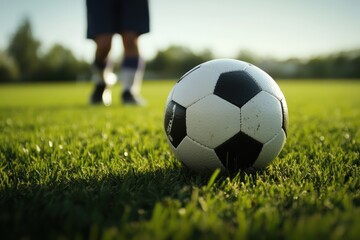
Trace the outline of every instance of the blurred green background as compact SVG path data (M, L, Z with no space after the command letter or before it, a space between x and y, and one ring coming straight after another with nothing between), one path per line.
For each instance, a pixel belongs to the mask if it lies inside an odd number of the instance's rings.
M335 0L305 1L290 1L282 0L270 1L260 0L253 2L226 0L221 2L201 0L197 1L185 0L180 3L176 3L163 0L149 1L150 11L151 32L140 37L140 44L142 55L147 61L146 79L156 79L177 78L199 63L215 58L234 58L250 62L263 69L276 79L281 78L293 79L298 78L321 79L360 78L360 19L357 11L360 7L360 2L355 0L339 1ZM91 40L86 39L86 20L85 1L49 1L35 0L31 1L21 0L14 1L0 0L0 82L61 81L86 81L90 79L89 66L93 60L95 45ZM113 63L116 71L118 71L122 57L121 37L117 36L113 40L113 47L109 58Z

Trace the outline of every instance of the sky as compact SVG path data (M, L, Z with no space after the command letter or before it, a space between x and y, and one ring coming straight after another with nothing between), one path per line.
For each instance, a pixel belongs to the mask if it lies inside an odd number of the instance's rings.
M304 58L336 51L360 48L360 0L254 0L250 1L236 0L149 0L150 10L151 32L140 37L141 52L146 59L154 57L157 51L164 49L170 45L180 45L188 47L192 50L198 52L208 49L212 51L216 57L236 57L240 50L246 49L261 56L269 56L280 59L284 59L293 57ZM0 51L7 47L9 39L26 17L31 21L34 36L41 41L43 52L57 42L70 49L78 57L92 62L95 47L94 43L86 38L86 15L85 0L0 0ZM110 55L114 58L122 54L121 38L118 36L113 38L113 48Z

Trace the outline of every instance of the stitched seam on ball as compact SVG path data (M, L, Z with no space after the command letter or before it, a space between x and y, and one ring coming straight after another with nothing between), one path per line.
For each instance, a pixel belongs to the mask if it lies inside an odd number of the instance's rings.
M205 68L213 72L214 73L221 75L223 72L221 72L217 71L212 68L211 68L208 66L203 66L203 68Z
M217 156L217 160L221 166L222 166L226 169L227 169L218 157L216 153L215 149L209 147L204 145L201 143L195 140L189 136L188 135L186 136L194 142L200 145L201 146L206 148L207 149L212 150L214 151L216 156Z
M241 114L241 110L242 106L240 109L240 132L242 132L242 121ZM252 65L248 64L242 71L245 71L246 73L246 69Z
M242 130L242 124L241 111L241 107L239 112L240 118L240 133Z
M267 93L268 93L274 97L278 100L280 101L284 98L283 96L280 100L274 93L272 93L269 91L262 89L262 91L263 91Z
M251 66L249 63L242 71L246 71L247 68ZM249 73L249 75L250 75L250 74Z
M260 84L259 83L250 73L246 72L246 70L247 66L243 71L254 81L261 91L263 90Z
M276 98L281 101L284 97L284 95L282 92L282 97L280 99L274 94L268 91L264 90L256 79L249 73L248 73L250 77L254 80L261 90L268 93L272 95ZM247 68L251 66L252 65L248 65L248 67L247 65L243 71L246 71Z
M195 104L201 100L211 95L216 95L213 93L214 92L210 93L197 100L187 107L188 108Z
M215 95L214 93L216 86L218 80L217 79L216 83L213 88L211 93L208 94L204 96L192 103L186 108L188 108L193 105L200 101L201 100L211 95ZM219 73L208 67L204 66L201 67L204 68L205 68L217 74L219 74Z
M187 135L186 134L187 137L196 143L208 149L213 150L215 150L199 142Z

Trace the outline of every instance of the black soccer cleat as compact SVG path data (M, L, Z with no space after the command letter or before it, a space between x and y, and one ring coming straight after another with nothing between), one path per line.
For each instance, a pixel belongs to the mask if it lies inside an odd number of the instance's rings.
M100 83L102 84L96 84L92 94L91 93L90 100L90 104L95 105L100 104L104 104L105 106L109 106L111 103L112 98L111 97L111 93L110 89L108 89L105 83Z
M132 105L143 106L145 105L145 101L139 96L137 96L132 93L128 90L127 90L123 92L121 97L124 105Z

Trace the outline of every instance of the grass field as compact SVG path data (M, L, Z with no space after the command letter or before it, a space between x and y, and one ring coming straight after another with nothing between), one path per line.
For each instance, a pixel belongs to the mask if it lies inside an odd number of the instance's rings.
M84 83L75 84L0 85L0 239L7 239L133 239L355 239L360 238L360 81L279 81L288 103L290 120L287 143L278 158L264 172L242 172L234 176L201 176L186 169L175 159L168 146L163 131L163 111L166 97L175 81L144 83L143 92L149 104L142 108L121 106L118 100L119 87L114 88L115 102L112 107L88 106L87 99L92 86Z

